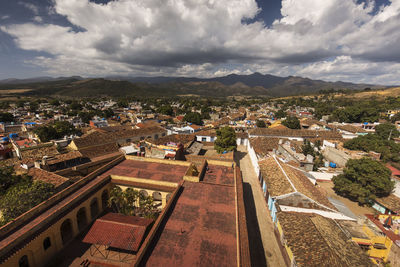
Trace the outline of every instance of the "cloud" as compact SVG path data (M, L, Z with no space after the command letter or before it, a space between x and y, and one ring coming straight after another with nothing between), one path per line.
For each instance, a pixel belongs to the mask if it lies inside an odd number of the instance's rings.
M400 0L392 0L389 5L380 7L375 11L374 1L362 2L337 0L282 0L281 18L268 27L261 22L241 23L247 19L253 19L261 11L254 0L139 0L135 1L125 0L112 1L107 4L98 4L85 0L54 0L54 6L49 9L49 13L63 15L74 27L46 24L17 24L0 27L2 31L13 36L21 49L47 52L52 56L36 58L32 63L48 69L50 73L60 75L64 73L93 76L114 74L133 75L184 75L208 77L233 73L247 73L255 71L285 75L302 75L333 80L394 82L400 66L400 33L397 29L400 24ZM37 15L37 7L30 4L23 4ZM393 76L379 71L380 68L392 72ZM42 22L41 18L37 16L35 22Z
M10 18L10 16L8 15L4 15L0 17L2 18L0 19L5 20Z
M17 3L19 4L30 10L36 15L40 14L39 13L39 8L35 5L31 3L28 3L20 1Z

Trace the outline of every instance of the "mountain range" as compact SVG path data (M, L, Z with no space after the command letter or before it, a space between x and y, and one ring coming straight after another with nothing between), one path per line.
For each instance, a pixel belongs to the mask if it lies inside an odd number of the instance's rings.
M194 95L216 97L232 96L237 95L256 96L271 96L276 97L292 95L309 94L315 93L321 90L333 89L338 90L338 89L361 90L365 88L378 89L388 87L368 84L357 84L345 82L330 82L294 76L282 77L266 74L254 73L249 75L243 75L231 74L223 77L207 78L183 77L128 77L112 76L104 78L83 78L78 76L53 78L51 77L39 77L27 79L12 79L0 80L0 90L15 89L24 89L24 94L35 95L49 95L66 96L91 97L95 95L118 96L137 95L160 96L183 95Z

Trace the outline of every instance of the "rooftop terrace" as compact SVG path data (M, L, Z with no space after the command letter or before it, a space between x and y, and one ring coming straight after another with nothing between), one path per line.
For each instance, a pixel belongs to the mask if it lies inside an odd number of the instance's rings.
M185 182L180 195L175 205L170 212L169 216L158 239L154 243L154 248L150 250L145 266L237 266L237 243L236 226L235 203L235 186L218 185L203 183L199 183Z
M118 176L122 176L138 178L153 180L158 181L172 182L177 183L181 181L188 167L184 165L170 164L154 162L150 162L137 160L131 160L127 159L112 168L102 175L106 176L111 175Z

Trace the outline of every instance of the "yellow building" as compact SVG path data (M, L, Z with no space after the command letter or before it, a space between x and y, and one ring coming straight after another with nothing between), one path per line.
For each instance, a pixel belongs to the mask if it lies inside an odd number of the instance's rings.
M219 266L250 266L246 222L244 209L242 180L239 168L234 166L232 162L216 161L204 161L202 165L195 167L191 162L164 160L137 157L121 156L79 180L14 220L0 228L0 266L36 267L49 265L53 266L66 265L79 266L86 262L96 264L100 263L109 266L176 266L175 257L165 257L164 244L169 242L172 254L177 255L191 266L198 265L202 262L213 262ZM123 189L132 188L145 195L151 195L160 206L160 215L140 242L139 250L132 251L118 251L103 244L82 242L93 222L102 222L98 218L109 212L108 203L111 186L118 186ZM181 244L182 237L189 238L192 245L182 249L174 249L173 244ZM215 246L224 245L227 254L216 254L212 249ZM99 245L104 245L101 256L95 255L94 251L100 252ZM193 255L193 251L199 251L203 249L205 253Z
M356 235L351 239L359 244L362 248L366 250L372 261L377 264L380 262L387 262L391 248L393 243L391 239L377 228L373 229L364 224L362 227L362 235ZM379 215L383 218L389 215ZM400 216L391 216L394 217L399 217L400 220Z

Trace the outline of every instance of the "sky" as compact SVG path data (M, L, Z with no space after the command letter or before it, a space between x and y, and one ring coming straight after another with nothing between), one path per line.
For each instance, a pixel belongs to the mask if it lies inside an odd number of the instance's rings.
M77 75L85 77L132 76L172 76L213 77L231 74L250 74L254 72L284 76L299 76L330 81L344 81L388 85L400 85L400 0L112 0L0 0L0 79L45 76L57 77Z

